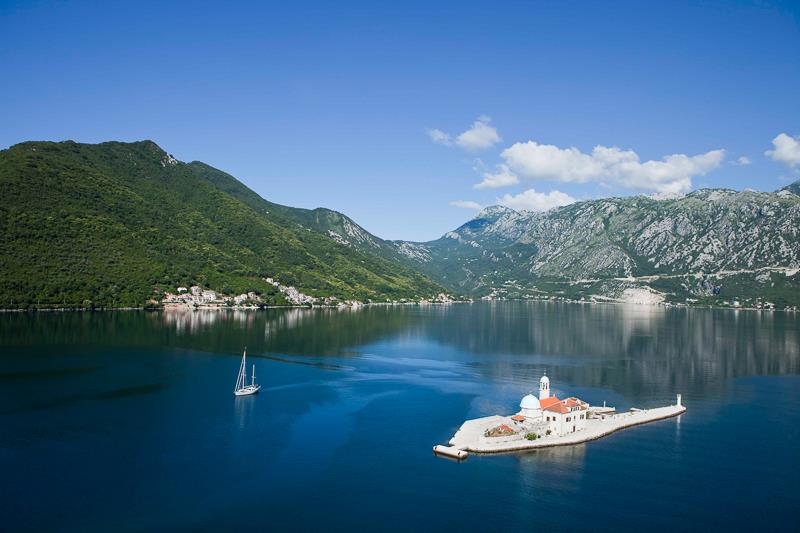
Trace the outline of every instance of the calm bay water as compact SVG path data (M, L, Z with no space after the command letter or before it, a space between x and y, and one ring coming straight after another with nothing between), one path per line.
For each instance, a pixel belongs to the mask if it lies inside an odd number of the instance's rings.
M7 530L226 529L233 528L359 530L712 529L798 530L800 521L800 317L796 314L511 302L448 306L244 312L44 314L0 316L0 528ZM672 404L680 391L689 410L681 417L630 429L584 445L501 456L472 456L461 464L431 455L432 445L446 442L465 418L512 412L546 369L554 392L624 409ZM257 397L233 398L232 389L244 345L263 386Z

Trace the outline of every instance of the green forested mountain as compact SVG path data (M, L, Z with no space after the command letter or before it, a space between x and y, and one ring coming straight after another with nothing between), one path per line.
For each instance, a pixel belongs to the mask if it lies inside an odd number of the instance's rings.
M180 163L152 142L83 144L68 142L25 142L0 152L0 186L3 192L0 208L0 307L79 305L140 305L179 285L197 284L228 294L255 290L269 302L282 303L282 296L262 278L271 277L311 295L380 300L429 297L441 291L441 287L411 267L343 242L313 222L317 216L347 220L366 235L370 235L341 214L326 210L299 210L267 202L234 178L201 162Z
M383 240L371 234L344 214L325 208L307 209L290 207L266 201L233 177L225 173L199 162L193 162L188 165L206 180L211 181L214 185L249 205L260 212L294 222L305 228L314 230L352 249L371 255L378 255L388 260L405 263L406 257L398 252L396 246L391 242Z

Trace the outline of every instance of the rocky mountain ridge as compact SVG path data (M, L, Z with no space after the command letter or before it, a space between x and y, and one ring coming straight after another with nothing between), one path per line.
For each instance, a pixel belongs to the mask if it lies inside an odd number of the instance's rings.
M646 289L666 301L689 301L713 295L715 300L733 305L734 298L764 299L781 299L781 305L796 305L800 254L800 186L796 183L775 192L737 191L726 189L701 189L679 198L657 199L643 196L582 201L542 213L519 211L500 206L487 207L471 220L437 240L425 243L395 242L398 252L404 254L408 261L447 286L475 295L507 295L522 296L561 295L585 299L594 296L614 299L627 289ZM697 291L692 280L711 276L718 280L701 284L711 286Z

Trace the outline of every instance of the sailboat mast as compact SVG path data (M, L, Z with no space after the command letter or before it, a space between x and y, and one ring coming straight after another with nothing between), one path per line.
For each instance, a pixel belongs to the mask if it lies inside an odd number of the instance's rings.
M237 379L235 390L239 390L244 387L246 380L246 347L245 349L242 361L240 365L240 370Z
M252 385L256 384L255 383L255 366L253 363L252 367L251 384Z

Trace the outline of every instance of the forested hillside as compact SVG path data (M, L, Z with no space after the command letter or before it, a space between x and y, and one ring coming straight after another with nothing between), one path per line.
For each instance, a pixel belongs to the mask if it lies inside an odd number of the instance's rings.
M293 209L267 202L232 177L203 163L180 163L151 141L129 143L111 142L94 145L69 142L25 142L0 152L0 186L4 194L0 209L0 307L61 306L141 306L158 299L163 291L196 284L227 294L256 291L269 303L283 303L282 295L262 278L271 277L311 295L383 301L402 298L417 299L440 293L441 287L409 266L355 248L302 223L306 210L294 214Z

